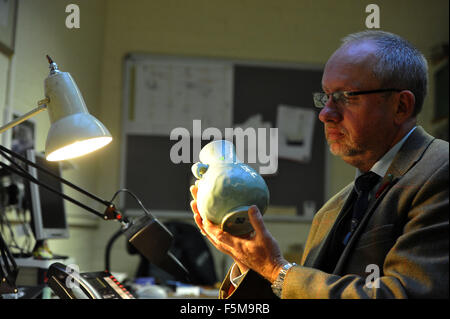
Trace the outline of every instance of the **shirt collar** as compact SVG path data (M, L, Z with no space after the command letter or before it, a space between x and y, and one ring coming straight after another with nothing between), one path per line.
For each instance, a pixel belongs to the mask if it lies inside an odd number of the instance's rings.
M371 171L382 177L385 175L395 156L411 133L414 131L417 126L414 126L403 138L386 153L385 154L382 158L375 163L370 170ZM362 173L359 169L357 169L355 178L359 177Z

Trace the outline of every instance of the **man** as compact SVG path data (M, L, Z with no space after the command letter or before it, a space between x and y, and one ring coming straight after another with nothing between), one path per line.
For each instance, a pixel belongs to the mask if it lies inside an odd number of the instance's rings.
M315 105L322 108L319 118L324 124L325 133L331 152L357 168L357 178L328 201L315 215L305 247L301 265L292 264L283 258L278 244L266 228L258 208L254 205L248 212L255 233L243 238L230 235L208 221L201 219L196 204L197 185L190 188L194 199L191 203L195 221L202 232L219 250L231 256L235 262L224 280L220 292L220 298L260 298L265 297L296 298L448 298L449 275L449 226L448 143L428 135L420 126L416 126L416 116L420 112L427 90L427 64L421 53L405 40L396 35L380 31L366 31L346 36L342 45L331 57L325 66L322 83L324 93L314 94Z

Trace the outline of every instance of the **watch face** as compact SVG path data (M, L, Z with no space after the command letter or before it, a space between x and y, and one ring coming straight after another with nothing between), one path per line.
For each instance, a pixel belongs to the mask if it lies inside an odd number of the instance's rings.
M296 265L296 263L289 263L285 265L286 269L286 270L290 268L291 268L291 267Z

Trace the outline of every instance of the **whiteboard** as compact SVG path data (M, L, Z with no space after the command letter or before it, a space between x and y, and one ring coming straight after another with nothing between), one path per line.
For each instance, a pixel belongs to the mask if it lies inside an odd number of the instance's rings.
M180 127L188 129L191 134L197 133L192 128L194 119L201 121L203 127L214 127L222 130L232 125L232 87L233 71L232 64L224 61L213 61L188 58L182 59L178 58L155 56L150 55L144 60L136 59L131 68L130 73L131 93L132 97L125 105L125 113L123 127L127 134L169 135L173 129Z

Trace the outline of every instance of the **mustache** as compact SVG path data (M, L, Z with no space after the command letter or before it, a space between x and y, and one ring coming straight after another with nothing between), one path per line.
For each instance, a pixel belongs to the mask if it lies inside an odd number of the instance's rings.
M329 130L331 130L338 133L346 135L344 134L346 134L346 130L344 129L331 124L326 124L324 127L325 133L328 133Z

